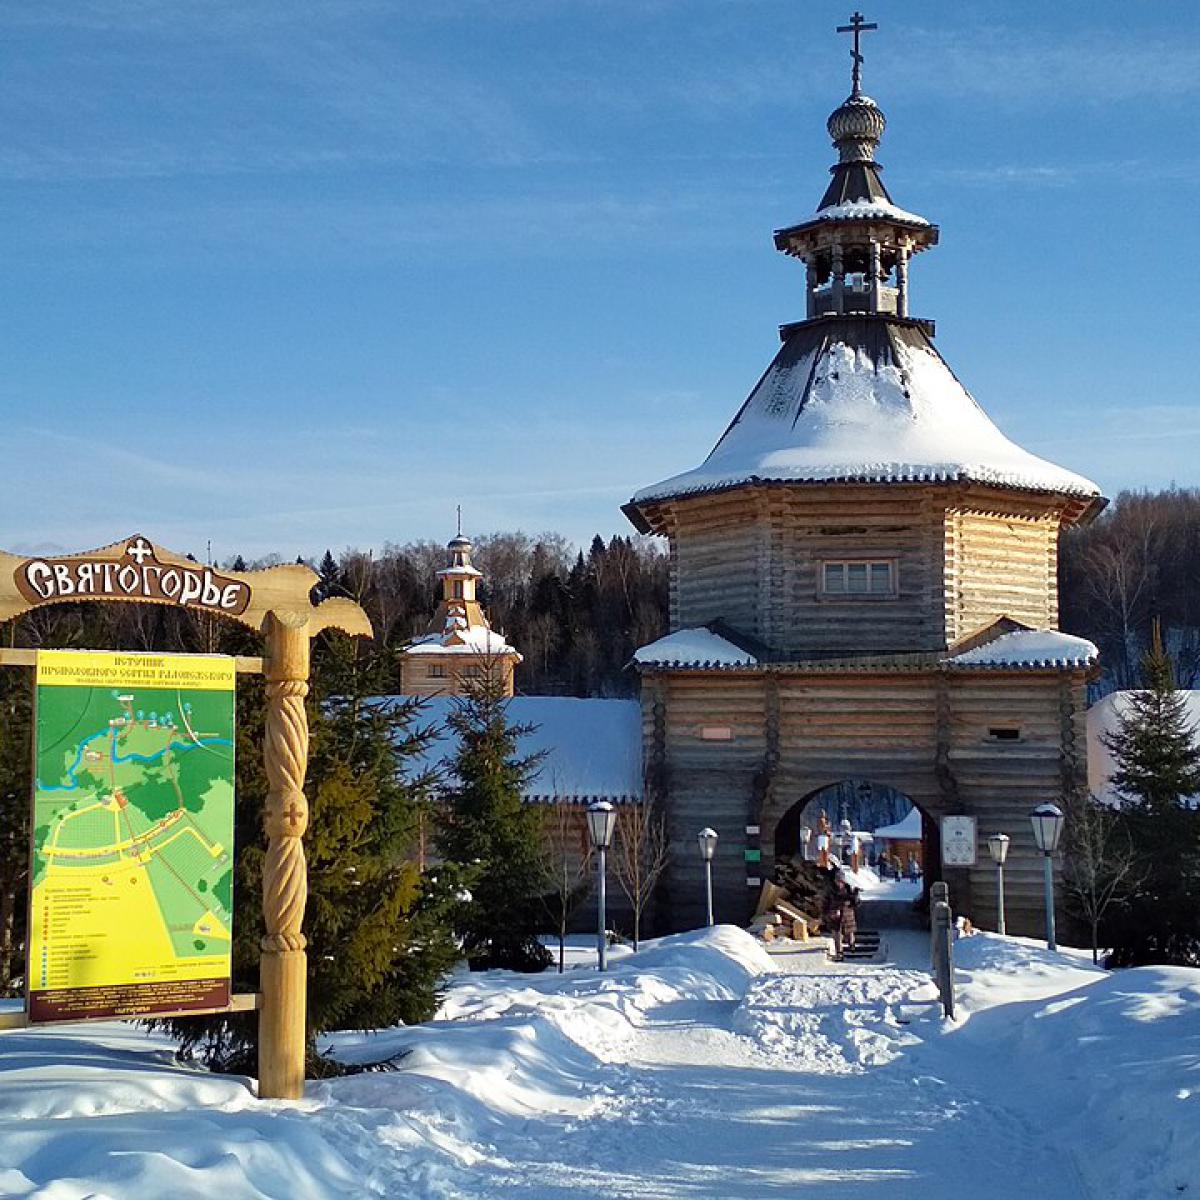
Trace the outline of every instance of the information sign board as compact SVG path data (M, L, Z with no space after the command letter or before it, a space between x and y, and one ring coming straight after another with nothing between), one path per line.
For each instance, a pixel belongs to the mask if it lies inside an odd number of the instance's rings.
M976 818L972 816L955 815L943 817L941 823L942 865L949 867L964 867L977 865L977 841Z
M169 1013L225 1006L230 1000L233 862L235 661L229 657L42 650L37 657L32 857L27 985L30 1022Z

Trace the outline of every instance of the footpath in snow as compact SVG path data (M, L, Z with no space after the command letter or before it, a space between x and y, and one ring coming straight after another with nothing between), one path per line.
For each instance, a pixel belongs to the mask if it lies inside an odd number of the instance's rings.
M827 965L805 955L771 957L742 930L724 927L667 939L616 961L607 976L579 968L565 974L463 976L449 992L438 1020L425 1026L334 1038L335 1051L347 1062L401 1054L400 1069L312 1084L302 1104L259 1103L247 1082L176 1065L169 1042L116 1024L0 1034L0 1196L50 1200L160 1200L345 1197L716 1200L802 1196L996 1200L1200 1196L1200 971L1154 967L1107 975L1074 954L1051 955L1033 943L979 934L956 944L962 1020L947 1024L937 1017L920 934L891 934L891 963Z

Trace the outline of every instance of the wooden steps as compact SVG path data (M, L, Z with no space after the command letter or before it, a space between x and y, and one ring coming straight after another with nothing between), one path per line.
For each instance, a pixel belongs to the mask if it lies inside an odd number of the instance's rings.
M879 931L859 929L856 935L856 943L853 949L846 947L843 952L843 961L870 961L879 957L881 949L881 937Z

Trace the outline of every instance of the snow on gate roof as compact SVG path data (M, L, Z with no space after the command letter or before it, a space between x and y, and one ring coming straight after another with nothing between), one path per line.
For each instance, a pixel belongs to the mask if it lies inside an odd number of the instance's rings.
M636 650L632 660L642 666L709 667L752 666L758 662L752 654L706 627L693 627L674 632Z
M633 496L632 507L670 498L757 482L792 483L944 483L962 481L1061 494L1093 502L1101 496L1096 483L1034 455L1013 443L998 429L942 359L919 322L846 316L809 321L794 327L781 350L706 460L699 467L641 490Z
M1100 657L1098 648L1086 639L1057 631L1028 629L1005 633L981 645L948 657L943 664L952 667L971 667L1035 669L1087 669Z
M508 701L507 712L510 723L535 727L519 741L520 755L545 754L523 796L529 802L547 803L561 801L583 804L604 800L614 803L639 803L643 794L641 706L637 700L531 696L517 696ZM446 767L456 751L456 740L444 722L460 701L452 696L438 696L423 700L417 718L418 726L436 725L440 731L414 765L415 770Z

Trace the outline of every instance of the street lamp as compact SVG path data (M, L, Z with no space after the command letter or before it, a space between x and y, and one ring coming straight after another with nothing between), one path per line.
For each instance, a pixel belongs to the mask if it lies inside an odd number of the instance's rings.
M812 833L811 827L807 826L802 826L799 831L801 854L802 861L808 862L809 858L809 844Z
M714 924L712 877L712 864L719 835L710 826L699 831L698 840L701 856L705 866L707 925L711 928Z
M1053 804L1045 804L1036 808L1030 815L1036 846L1044 855L1045 900L1046 912L1046 937L1048 950L1056 950L1052 857L1058 846L1065 819L1062 810Z
M1003 871L1010 841L1009 836L1003 833L995 833L986 840L993 860L997 867L998 893L998 933L1002 935L1006 934L1004 883Z
M607 961L606 917L606 852L612 841L617 819L616 809L608 801L599 801L588 807L587 814L588 827L593 847L598 855L598 971L606 971Z

